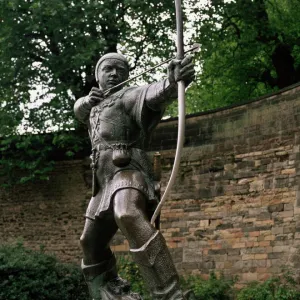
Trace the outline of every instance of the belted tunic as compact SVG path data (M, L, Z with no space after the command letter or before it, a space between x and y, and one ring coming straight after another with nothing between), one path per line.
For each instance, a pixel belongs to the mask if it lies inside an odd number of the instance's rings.
M89 134L92 145L92 156L94 175L94 184L93 195L87 208L86 217L92 219L99 217L110 211L113 196L118 190L130 188L135 189L144 194L148 202L157 202L153 180L152 167L145 150L150 138L151 133L160 120L164 112L164 109L170 101L170 95L174 93L174 88L168 84L167 79L154 84L138 87L133 87L125 88L117 92L106 97L102 102L92 108L84 97L76 101L74 108L75 114L77 118L88 126ZM125 160L118 164L118 155L125 156ZM154 106L149 106L146 102L146 98L150 99L149 104L153 99ZM165 104L155 106L156 102Z

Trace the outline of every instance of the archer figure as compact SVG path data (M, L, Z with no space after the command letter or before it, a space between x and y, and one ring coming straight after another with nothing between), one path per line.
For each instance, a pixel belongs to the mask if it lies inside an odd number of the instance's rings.
M87 209L85 226L80 240L84 255L82 266L83 271L91 296L94 300L103 299L141 299L139 295L131 292L128 283L117 275L115 258L108 244L119 228L128 240L131 254L152 294L153 299L177 300L185 298L179 286L179 278L162 234L149 222L153 211L149 209L158 201L155 194L152 171L152 167L144 150L149 140L150 134L161 119L167 106L177 97L177 81L184 81L186 85L192 83L195 73L191 57L187 56L182 60L172 60L168 67L168 75L166 79L148 85L137 87L114 87L127 79L129 75L129 67L127 59L122 54L110 53L100 58L96 66L95 73L99 88L92 88L90 94L76 101L74 109L76 117L88 126L92 147L93 194Z

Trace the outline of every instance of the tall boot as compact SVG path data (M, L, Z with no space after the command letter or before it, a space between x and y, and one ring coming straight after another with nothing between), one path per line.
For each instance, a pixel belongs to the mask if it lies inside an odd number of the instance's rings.
M143 300L138 294L130 292L130 285L127 281L122 279L123 278L118 277L116 267L116 261L114 255L110 260L106 260L100 263L92 265L84 265L83 261L81 266L85 279L88 286L90 296L95 300Z
M138 265L141 273L151 293L154 300L184 300L185 298L180 288L178 275L165 241L161 233L158 230L141 248L137 249L130 249L134 260Z

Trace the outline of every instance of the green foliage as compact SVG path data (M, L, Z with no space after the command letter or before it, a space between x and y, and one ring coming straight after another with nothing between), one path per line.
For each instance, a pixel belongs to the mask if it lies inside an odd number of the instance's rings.
M17 135L9 136L0 140L0 175L1 181L0 183L2 187L10 187L15 184L25 183L34 180L49 180L49 172L53 170L55 160L76 158L76 154L80 153L88 144L87 137L83 138L74 131L68 131L64 132L59 132L51 134L39 134Z
M61 263L53 256L45 254L42 246L39 252L25 249L21 242L17 244L9 246L5 245L0 245L0 299L11 300L30 300L34 299L49 300L84 300L88 299L88 290L83 278L82 273L78 266ZM181 282L183 290L193 290L197 300L300 300L300 288L294 277L287 273L281 277L276 277L261 283L255 282L244 288L238 291L234 287L237 278L233 280L228 279L222 275L218 276L211 272L209 279L205 280L195 276L191 276L187 278L181 278ZM135 263L126 257L119 257L118 262L119 275L130 282L133 291L141 294L144 300L151 300L150 295L146 288L141 276Z
M190 0L189 2L197 11L198 18L195 18L194 27L196 31L194 37L201 45L201 51L199 57L201 71L198 75L196 83L188 91L187 104L189 112L202 111L236 103L240 103L279 89L300 81L300 54L299 50L300 44L300 2L296 0L235 0L231 1L215 0L200 7L198 1Z
M181 284L184 291L191 290L193 291L195 295L197 300L228 300L233 299L235 292L234 288L234 284L236 280L227 279L222 275L218 277L213 273L211 273L209 279L205 280L199 277L195 276L190 276L187 278L181 277ZM123 256L118 258L118 267L120 276L128 280L131 284L132 290L138 293L142 296L144 300L149 300L151 299L150 295L142 278L139 272L137 265L129 258Z
M107 1L37 0L24 1L20 0L2 0L0 4L0 114L1 134L10 134L15 132L21 123L28 128L41 132L53 127L57 130L74 128L73 104L75 99L87 95L92 87L96 84L93 74L96 63L100 56L107 52L116 52L118 48L129 57L133 69L137 66L153 65L151 57L166 57L174 47L174 42L169 38L167 30L175 26L173 1L169 0L159 1L148 0L144 1L128 0L123 1L111 0Z
M2 0L0 4L0 125L1 148L0 152L2 172L11 176L25 172L17 182L24 182L38 178L47 180L48 172L53 166L52 160L48 163L49 157L56 145L54 140L33 154L31 146L37 138L27 136L21 139L25 144L16 150L6 152L7 145L19 142L15 135L21 133L43 133L56 131L58 136L64 131L79 130L79 124L74 120L73 107L75 99L87 95L92 87L96 85L93 74L95 65L99 57L106 52L117 51L123 52L129 59L133 70L138 66L143 69L172 56L175 49L174 42L171 37L175 27L174 0L147 0L143 1L129 0L90 1L54 0ZM277 90L300 80L300 0L212 0L203 5L197 0L184 1L185 7L185 16L189 23L189 39L185 43L196 42L201 43L201 50L195 61L200 71L194 84L187 90L187 114L237 103ZM70 138L66 133L56 139L63 144L66 139L69 148L64 153L71 158L76 156L76 149L82 147L82 139ZM177 112L175 103L166 113L175 116ZM144 78L148 81L153 80L153 72Z
M126 257L122 256L118 258L118 271L120 276L128 281L131 285L132 291L139 293L143 298L145 300L151 300L150 295L141 276L137 266L132 260Z
M187 279L183 279L183 286L186 290L190 289L193 290L197 300L228 300L233 299L234 291L233 287L236 280L231 280L227 279L222 275L218 277L213 273L211 273L209 279L205 280L199 277L193 276L188 277Z
M262 283L253 283L249 286L241 290L241 291L238 295L237 300L300 300L300 291L299 286L296 282L293 277L286 273L282 278L276 277L278 278L272 278Z
M54 162L48 160L49 153L52 149L51 145L47 145L46 138L48 137L41 135L31 135L26 137L22 136L11 136L5 139L0 140L0 163L1 165L0 174L2 181L2 186L6 187L10 186L16 182L23 183L33 179L41 179L48 180L48 172L52 170Z
M61 300L84 300L88 299L87 290L83 277L79 268L72 265L62 264L54 257L43 253L42 251L38 252L25 249L21 244L14 246L0 246L0 299L11 300L30 300L34 299Z
M174 43L169 36L168 29L175 28L174 3L170 0L149 0L143 1L129 0L119 1L115 0L103 1L66 0L62 1L56 0L2 0L0 5L0 128L1 148L0 152L2 172L10 177L8 181L26 182L37 178L47 179L47 173L53 166L52 161L48 162L49 154L56 146L56 142L65 143L68 139L68 145L72 146L68 136L71 130L78 130L79 125L74 118L73 107L75 99L87 95L95 84L94 69L97 61L103 53L121 51L129 58L133 71L136 67L152 66L154 62L151 57L167 58L175 47ZM16 134L41 134L56 131L59 138L36 151L30 147L38 137L15 137ZM73 146L65 151L67 157L75 157L77 148L81 146L82 140L73 138ZM27 144L7 153L5 148L12 143L20 144L19 140ZM25 171L20 180L15 180L14 174L18 175ZM59 134L66 130L68 134Z

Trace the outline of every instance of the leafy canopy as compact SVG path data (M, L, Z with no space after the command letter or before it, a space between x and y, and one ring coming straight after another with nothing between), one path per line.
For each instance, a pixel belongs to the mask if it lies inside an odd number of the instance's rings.
M67 144L66 152L68 157L74 157L75 153L82 150L86 144L77 134L81 129L74 119L73 112L74 100L88 94L91 88L96 85L93 73L98 58L106 52L121 51L129 58L133 71L139 67L143 69L171 56L175 49L174 42L171 37L175 29L174 3L170 0L148 0L144 1L130 0L90 0L86 1L80 0L2 0L0 4L0 154L1 172L12 178L16 175L16 165L23 171L23 182L36 178L48 179L46 173L52 168L51 155L54 146L62 149ZM192 113L240 102L283 88L300 80L300 0L211 0L204 4L196 0L185 0L187 30L191 41L201 43L201 50L196 62L200 71L196 81L187 92L187 112ZM42 135L38 138L28 134L21 137L15 137L15 133L43 133L56 130L50 139ZM167 112L171 115L176 115L176 103ZM153 74L147 74L145 81L153 80ZM50 148L42 145L47 141ZM67 131L75 128L76 132Z
M49 128L61 129L74 128L73 103L75 99L88 94L95 81L93 74L95 64L101 55L107 52L114 52L118 49L125 51L131 62L133 69L137 66L151 65L151 57L155 56L166 57L169 51L174 49L173 42L169 37L167 31L174 26L174 6L173 1L147 1L125 0L121 1L111 0L107 1L39 0L5 0L0 2L0 83L1 87L0 96L1 135L15 133L22 119L27 128L33 128L41 132Z
M229 1L219 0L211 0L209 4L204 5L193 11L199 16L195 20L193 26L196 30L195 38L201 45L201 51L199 58L201 69L196 83L189 91L189 112L202 111L248 100L285 87L300 81L300 0L233 0ZM199 1L190 0L190 6L195 7Z
M169 32L175 27L174 4L172 0L148 0L144 1L130 0L107 0L103 1L85 0L2 0L0 4L0 129L1 138L0 145L1 172L12 178L19 174L14 167L21 167L23 182L35 178L48 178L44 173L53 167L47 163L51 149L42 146L46 139L43 135L38 138L26 133L42 133L55 130L52 141L47 141L51 148L58 140L60 145L64 144L63 140L67 135L59 132L79 128L74 118L73 107L75 99L87 95L96 82L93 74L96 63L100 56L108 52L122 51L129 59L133 70L137 67L153 66L153 57L167 58L175 47ZM73 131L70 135L75 144L66 152L70 156L82 147L82 140L79 136L76 141ZM21 137L13 137L20 132L26 134ZM34 147L39 139L40 145Z

